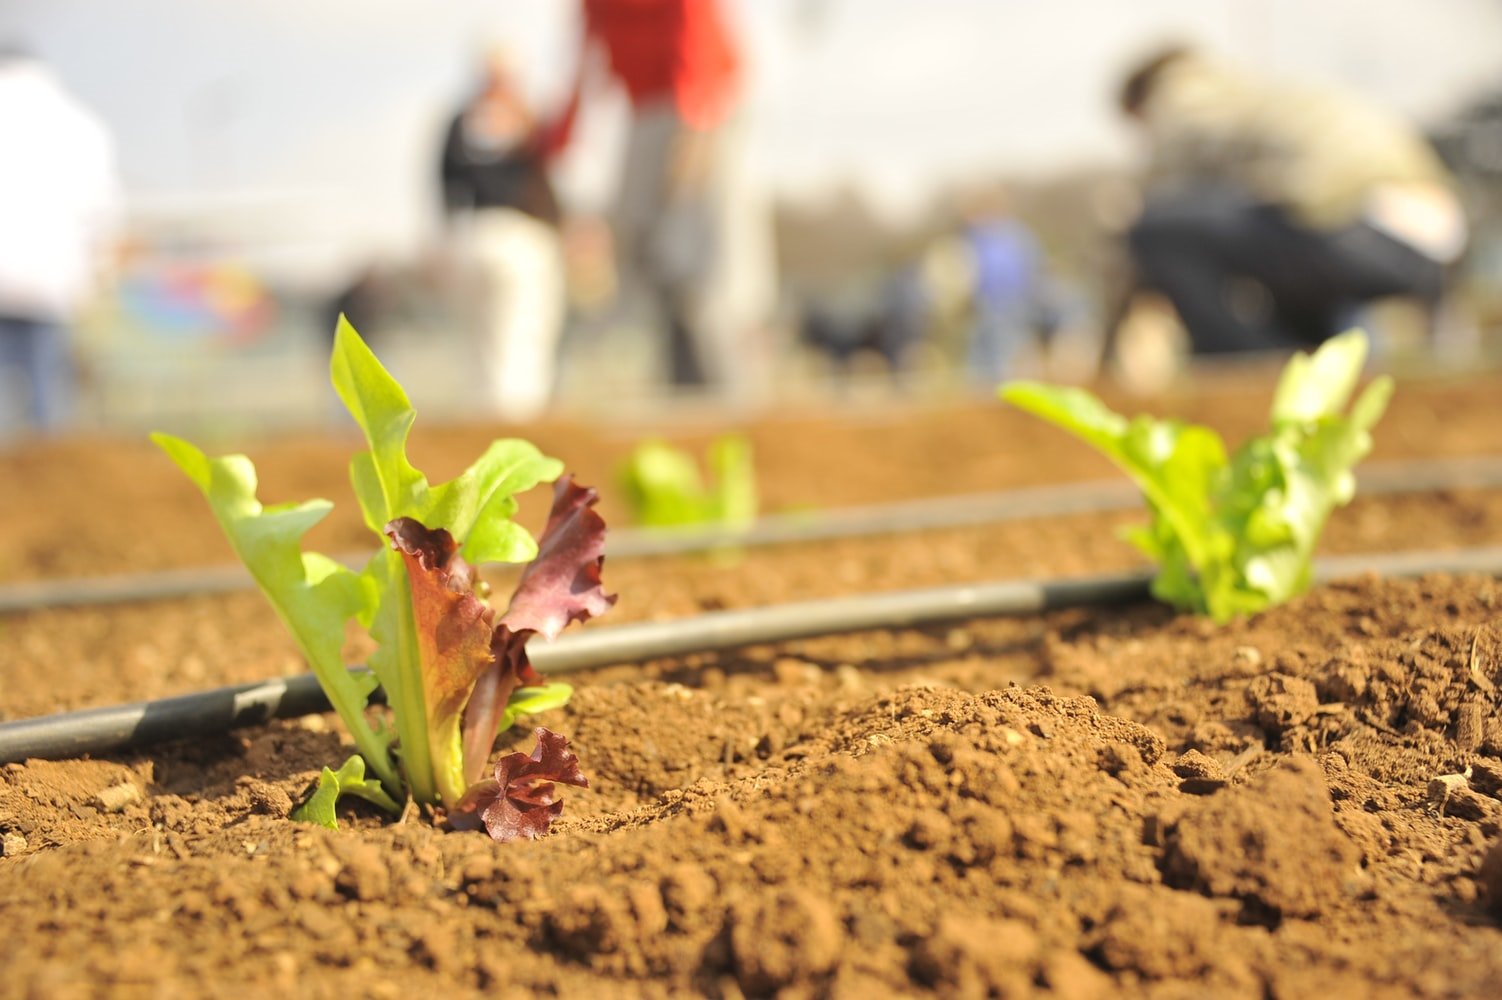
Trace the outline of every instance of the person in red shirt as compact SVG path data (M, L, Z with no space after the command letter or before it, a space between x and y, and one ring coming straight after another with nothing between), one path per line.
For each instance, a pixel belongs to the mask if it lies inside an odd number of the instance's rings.
M628 294L649 299L666 329L669 377L675 385L742 389L759 353L751 340L767 316L771 284L770 227L737 156L735 119L743 89L743 56L718 0L582 0L586 47L601 50L612 78L625 90L632 107L632 121L618 193L614 227L622 285Z
M685 125L707 131L723 123L734 107L741 86L741 55L715 0L584 0L586 35L603 45L613 74L625 88L634 106L640 108L664 101L670 101Z

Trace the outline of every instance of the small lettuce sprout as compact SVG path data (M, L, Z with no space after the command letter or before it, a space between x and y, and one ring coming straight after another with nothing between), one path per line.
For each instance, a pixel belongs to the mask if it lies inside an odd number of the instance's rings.
M716 527L732 530L748 528L757 518L758 495L751 443L743 436L728 434L716 438L707 449L705 463L710 475L707 486L691 454L655 439L638 444L622 467L619 478L635 523L648 528Z
M325 769L313 797L297 811L296 817L333 826L335 802L342 793L355 794L393 812L405 798L455 810L482 777L495 738L521 716L559 707L572 693L568 685L548 683L531 668L525 646L532 636L553 640L566 625L604 613L615 601L601 586L605 524L593 508L597 494L562 475L562 465L522 439L497 440L457 479L434 486L406 458L406 440L415 415L406 395L343 317L336 332L331 370L334 387L364 433L369 449L354 455L349 474L366 523L382 546L359 573L319 553L301 551L301 537L333 507L325 499L264 507L256 497L257 479L251 460L239 454L212 459L186 441L162 433L151 436L202 491L236 551L295 639L354 741L358 755L336 771ZM507 608L499 617L477 594L474 563L529 561ZM554 499L547 525L538 542L513 520L517 493L555 480ZM346 623L353 618L378 644L367 673L351 671L340 657ZM562 806L548 798L549 809L529 824L494 824L489 829L538 835ZM383 688L393 724L376 726L365 710L375 687ZM547 746L566 749L566 739L548 732ZM538 774L562 782L582 785L582 779Z
M1152 515L1149 524L1128 530L1126 538L1160 566L1152 588L1157 599L1222 622L1282 603L1311 586L1313 551L1330 511L1349 502L1355 491L1354 466L1371 451L1370 431L1383 414L1393 389L1390 377L1375 378L1343 415L1368 353L1365 333L1354 329L1329 340L1311 355L1295 354L1282 373L1272 404L1269 431L1244 443L1229 459L1220 435L1204 426L1140 416L1128 420L1112 411L1087 391L1022 381L1008 383L1000 389L1001 398L1072 433L1098 449L1125 471L1142 491Z
M365 777L365 761L357 754L347 759L337 772L327 767L323 768L313 794L291 812L291 819L312 823L337 830L336 806L340 797L347 794L362 798L389 812L395 813L401 808L386 792L379 781Z

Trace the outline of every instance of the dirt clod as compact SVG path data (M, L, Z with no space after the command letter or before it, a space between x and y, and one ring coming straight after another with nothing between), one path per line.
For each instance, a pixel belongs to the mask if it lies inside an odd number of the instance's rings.
M1471 766L1472 773L1470 780L1471 787L1478 791L1495 798L1502 798L1502 762L1494 759L1477 759Z
M127 781L112 785L101 790L97 795L95 800L97 807L108 813L117 813L123 811L127 806L141 801L142 797L140 789L132 782Z
M1179 790L1185 794L1206 795L1214 793L1227 785L1228 781L1224 770L1218 762L1195 749L1190 749L1176 760L1172 765L1173 772L1183 779L1179 785Z
M1485 727L1486 717L1485 704L1473 698L1460 705L1457 711L1454 726L1454 740L1457 746L1464 750L1474 750L1480 747L1485 739Z
M1192 778L1224 780L1226 776L1219 763L1195 749L1190 749L1179 757L1171 766L1175 774L1182 778Z
M738 983L749 995L767 995L799 982L810 982L830 972L838 961L844 946L843 928L829 904L806 890L787 889L758 902L742 905L732 912L730 926L730 945Z
M1340 885L1356 862L1356 851L1335 824L1320 768L1309 758L1295 757L1277 765L1246 785L1230 789L1187 812L1170 835L1164 861L1165 874L1171 884L1241 901L1248 910L1244 918L1275 925L1285 916L1312 917L1337 899Z
M242 778L237 783L237 787L243 797L250 812L263 815L279 817L287 817L293 809L293 801L291 795L284 789L272 783L252 778Z
M1478 874L1488 906L1497 916L1502 916L1502 838L1493 842L1485 854Z
M1247 687L1246 694L1255 722L1271 734L1279 735L1309 719L1318 708L1319 702L1314 683L1302 678L1275 673L1254 678Z
M1449 815L1469 820L1482 820L1499 811L1499 805L1496 801L1473 790L1468 783L1468 776L1463 773L1438 776L1429 783L1427 793L1429 804L1441 816Z
M661 898L670 925L679 930L687 930L694 926L715 900L717 892L717 885L712 875L698 865L685 863L677 865L664 876L660 885Z
M1019 996L1028 992L1040 948L1038 937L1024 922L1012 920L970 921L946 916L934 931L919 942L912 951L911 970L916 981L942 994L960 997Z
M339 891L358 900L367 902L383 899L388 892L391 880L387 860L374 845L356 843L341 843L338 854L341 865L335 878L335 885Z

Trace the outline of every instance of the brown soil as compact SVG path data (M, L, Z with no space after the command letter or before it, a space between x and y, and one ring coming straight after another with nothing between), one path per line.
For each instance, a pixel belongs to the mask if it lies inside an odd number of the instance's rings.
M760 995L1153 996L1492 996L1502 973L1502 928L1486 907L1502 898L1502 639L1494 580L1435 576L1411 582L1363 578L1320 589L1285 607L1221 628L1155 607L1084 611L822 639L594 672L549 724L570 735L591 780L545 840L509 845L349 809L337 834L284 819L317 772L347 754L333 717L317 717L97 760L35 761L0 768L0 995L25 997L306 995ZM832 594L973 579L1095 572L1137 564L1110 529L1133 515L1102 515L707 557L610 562L605 578L622 596L614 622ZM303 669L258 596L245 594L109 608L42 611L0 620L0 718L152 697ZM752 428L769 506L825 505L1102 476L1110 470L1058 434L989 406L823 418L787 416ZM228 554L198 496L138 443L87 441L33 447L0 458L0 580L225 562ZM1473 490L1361 501L1335 516L1326 552L1502 544L1502 495ZM1403 385L1378 437L1382 457L1495 452L1496 381ZM345 437L253 444L270 500L322 493L340 502ZM635 434L547 426L531 437L602 483ZM1242 435L1258 425L1265 388L1232 387L1158 404ZM436 474L453 473L493 432L442 428L418 440L415 455ZM345 510L319 541L334 551L365 543Z

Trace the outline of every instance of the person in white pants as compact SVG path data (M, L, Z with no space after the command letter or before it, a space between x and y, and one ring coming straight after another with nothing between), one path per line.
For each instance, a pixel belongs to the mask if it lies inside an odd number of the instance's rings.
M468 286L472 292L484 384L492 413L505 419L526 420L539 416L548 406L556 380L558 353L565 313L565 273L558 229L518 209L499 207L475 210L463 238L465 256L472 269Z
M565 307L565 276L559 229L560 211L547 171L549 162L566 144L577 104L577 94L556 121L541 125L528 109L514 81L508 57L494 52L486 63L480 88L451 121L444 143L441 170L444 203L469 270L479 351L490 410L502 419L525 420L538 416L549 404L554 386Z

